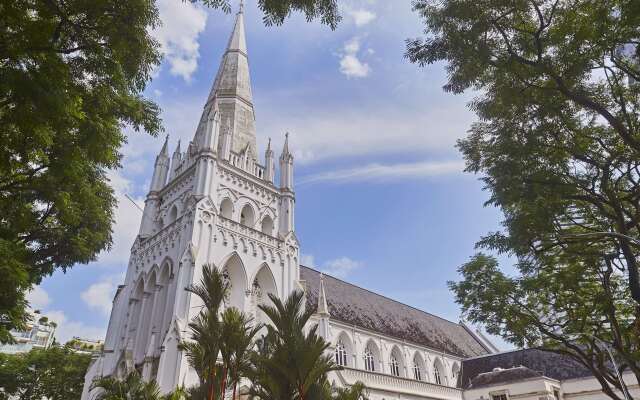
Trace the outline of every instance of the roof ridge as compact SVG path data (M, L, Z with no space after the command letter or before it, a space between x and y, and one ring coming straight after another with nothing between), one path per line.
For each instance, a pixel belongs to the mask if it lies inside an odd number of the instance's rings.
M300 264L301 267L308 269L315 272L324 274L325 277L329 277L333 279L367 292L391 301L413 309L424 314L437 318L443 321L456 326L465 327L460 323L451 321L447 319L423 310L378 293L349 282L326 273L320 271L314 268L310 267Z
M533 348L519 348L501 351L496 353L491 353L483 355L475 356L466 358L465 361L467 360L471 360L483 358L492 357L521 351L532 350L541 350L533 346Z

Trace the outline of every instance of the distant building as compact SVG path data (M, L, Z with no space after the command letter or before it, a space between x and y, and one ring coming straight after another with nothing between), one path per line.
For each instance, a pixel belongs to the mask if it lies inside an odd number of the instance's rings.
M42 315L38 311L31 313L31 322L28 323L26 329L20 331L11 329L11 333L17 343L11 344L0 344L0 353L15 354L28 352L33 349L44 349L49 347L54 341L54 336L57 325L54 321L50 321L47 317Z
M104 344L103 340L99 340L87 339L78 337L74 337L70 340L64 345L78 353L90 354L99 353L103 350Z

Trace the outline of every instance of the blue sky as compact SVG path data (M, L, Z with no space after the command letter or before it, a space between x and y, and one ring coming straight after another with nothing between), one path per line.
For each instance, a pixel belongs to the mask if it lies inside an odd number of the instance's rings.
M500 212L483 206L487 197L476 177L462 172L463 162L454 146L456 139L464 136L475 117L465 106L470 96L454 96L441 91L447 77L442 64L421 68L403 59L405 39L421 35L422 29L417 15L411 11L410 1L340 0L343 20L335 32L317 22L307 23L301 15L294 15L281 27L264 27L254 0L244 5L260 154L270 136L279 151L285 131L289 131L296 164L296 226L305 263L379 293L457 322L460 311L446 285L447 280L458 279L456 269L474 253L474 244L481 235L499 228ZM125 193L142 203L147 190L155 156L164 139L132 133L124 150L123 168L110 174L119 199L112 251L101 254L97 262L76 266L66 274L59 272L48 278L30 295L33 305L60 322L59 340L64 341L75 335L98 338L104 335L114 289L122 281L131 245L137 231L141 213L124 197ZM165 57L146 93L160 104L172 148L180 137L184 144L192 137L235 17L176 0L158 0L163 26L154 33L163 46Z

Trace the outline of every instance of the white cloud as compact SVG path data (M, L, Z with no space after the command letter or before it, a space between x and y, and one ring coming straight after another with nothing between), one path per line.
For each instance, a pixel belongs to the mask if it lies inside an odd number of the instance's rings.
M142 216L142 212L124 195L132 192L133 188L133 183L122 174L122 170L118 170L109 172L108 176L115 193L118 202L115 212L115 223L113 226L113 247L108 251L101 253L98 258L98 264L106 266L123 265L127 265L130 253L130 249L137 235ZM144 205L144 199L132 197L141 209Z
M439 158L459 156L454 146L457 140L465 134L474 116L462 106L450 107L445 104L433 104L420 109L392 104L372 105L363 104L341 109L327 108L310 111L304 108L271 110L263 111L266 118L261 120L263 138L270 134L274 139L273 145L280 149L283 138L279 132L286 131L291 132L289 142L297 163L307 165L320 163L331 159L370 156L375 157L392 154L419 154L424 157L425 153L437 154Z
M301 254L301 264L311 268L318 269L322 272L337 278L344 279L354 270L359 268L363 265L360 261L356 261L346 256L341 257L324 262L321 267L316 266L315 257L310 254Z
M358 261L353 260L347 257L341 257L336 259L328 261L324 264L321 271L334 277L343 279L347 277L352 271L358 268L362 267L362 263Z
M170 67L170 74L181 77L188 82L197 68L199 53L198 37L205 27L207 18L206 12L192 3L172 0L159 0L157 3L162 24L151 33L159 42Z
M116 284L111 276L102 280L89 286L85 291L81 293L81 297L90 308L99 310L105 315L109 315L111 310L113 297L116 289Z
M42 313L52 321L56 322L57 326L55 334L56 340L60 343L64 344L65 343L74 337L79 337L89 339L95 339L104 340L106 333L106 329L104 328L85 325L84 323L77 321L69 321L64 311L54 310Z
M356 26L359 27L366 25L373 21L376 17L375 13L365 9L358 9L354 10L351 10L347 12L353 19Z
M32 309L42 309L46 307L50 304L51 300L48 294L44 289L39 286L34 286L32 290L28 293L26 297Z
M367 77L371 70L368 64L362 61L358 57L358 53L360 49L360 40L358 37L354 37L344 44L344 51L341 56L340 63L340 72L348 77L360 78Z
M346 169L342 169L324 172L304 177L299 180L299 184L305 184L323 182L329 182L342 183L359 181L360 182L366 182L385 181L403 179L417 179L421 178L462 173L465 164L461 161L426 162L391 164L387 165L381 164L372 164Z
M302 254L300 259L300 263L305 266L313 268L315 268L315 260L313 255L307 254Z

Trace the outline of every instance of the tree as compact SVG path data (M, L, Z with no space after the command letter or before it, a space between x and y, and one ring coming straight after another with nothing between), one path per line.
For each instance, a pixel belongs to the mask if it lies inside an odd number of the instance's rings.
M187 290L197 296L203 303L203 307L196 317L188 324L191 331L191 339L180 344L181 349L185 351L190 365L194 368L200 379L200 386L207 388L207 400L214 400L221 393L216 388L224 390L224 383L227 376L226 369L221 368L217 361L222 345L222 328L219 313L230 287L228 282L220 271L214 265L208 264L203 266L202 277L199 283L191 286Z
M3 277L0 286L0 316L6 324L0 325L0 342L12 340L7 330L24 324L25 292L57 269L65 270L75 264L93 261L97 253L110 247L114 199L105 171L119 166L119 149L126 139L122 129L125 124L155 135L161 130L158 106L141 96L153 68L160 60L159 47L148 31L159 23L154 3L139 0L125 3L107 0L97 2L73 1L18 1L3 2L0 9L0 161L0 273Z
M297 290L289 296L284 303L276 295L270 294L269 297L273 305L259 305L260 309L267 315L272 324L267 325L268 333L261 345L262 349L255 357L256 368L251 376L253 386L249 392L253 397L263 400L287 399L312 400L307 395L318 391L318 385L326 380L326 375L330 372L341 368L334 363L332 356L325 352L330 346L323 338L317 335L317 325L312 326L305 334L305 327L314 310L308 309L303 311L304 294Z
M533 345L570 355L590 369L608 395L618 400L619 383L609 365L602 342L613 348L620 359L620 368L640 378L640 289L637 254L640 234L640 112L640 87L636 82L640 77L638 41L640 34L640 2L621 0L582 0L570 1L532 0L433 1L419 0L414 5L425 21L427 38L407 41L407 57L422 65L445 61L449 78L443 89L457 94L472 88L478 95L470 105L480 119L458 145L467 163L466 171L484 174L482 179L491 195L487 204L499 207L504 214L503 231L492 233L480 240L478 247L513 257L517 275L510 277L500 271L496 259L480 252L461 268L463 282L449 283L469 320L486 324L488 331L518 345Z
M255 337L262 327L262 324L254 324L253 320L234 307L225 310L222 316L221 338L221 356L227 373L223 372L223 376L228 376L229 384L232 388L232 399L236 399L237 387L241 379L249 374L251 370L251 355ZM225 393L225 386L224 384L220 393Z
M258 7L264 14L263 21L267 26L278 25L282 25L292 12L300 12L304 14L308 22L319 18L323 24L327 25L332 29L336 28L341 19L338 9L337 0L258 0ZM216 8L221 8L226 12L231 12L231 7L230 0L202 0L203 4L209 7ZM199 0L190 0L191 2L195 3Z
M165 400L180 399L184 398L184 392L180 389L165 396L161 396L159 388L155 381L144 381L137 371L132 371L123 379L118 379L114 377L102 377L95 381L92 388L101 388L100 392L96 396L96 400Z
M162 131L159 106L144 96L144 90L161 58L159 46L150 33L160 23L155 1L135 0L123 2L115 0L86 1L78 0L17 0L0 3L0 168L0 266L0 343L13 341L9 329L22 328L27 321L25 293L59 268L64 271L76 264L94 261L99 252L110 248L112 241L111 230L116 200L106 172L120 167L120 147L126 142L125 127L155 135ZM266 25L281 24L294 11L304 12L308 20L317 18L334 29L340 19L335 0L259 0ZM229 0L201 0L204 5L230 11Z
M59 347L52 347L45 350L33 350L28 353L20 354L0 354L0 387L4 389L0 393L0 399L14 398L28 400L46 398L52 400L79 400L83 389L85 374L91 359L90 355L77 354L67 348Z

